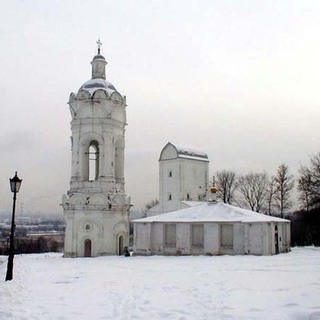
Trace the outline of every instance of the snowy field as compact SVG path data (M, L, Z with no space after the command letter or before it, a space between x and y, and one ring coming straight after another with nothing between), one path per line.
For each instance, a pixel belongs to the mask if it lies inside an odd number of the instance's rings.
M320 319L320 248L295 248L288 254L261 257L249 256L181 257L110 257L65 259L59 254L20 255L15 257L14 280L7 282L0 280L0 319L62 319L195 319L199 320L206 319L278 319L313 320ZM6 256L0 256L0 274L4 281L7 260Z

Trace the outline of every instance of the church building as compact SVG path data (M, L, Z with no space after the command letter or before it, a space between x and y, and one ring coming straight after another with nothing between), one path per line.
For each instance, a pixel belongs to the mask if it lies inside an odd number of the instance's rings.
M92 68L92 77L81 86L77 93L71 93L68 101L72 118L71 125L71 139L72 157L70 187L66 195L62 196L62 204L66 223L64 257L84 257L122 254L129 241L129 231L128 214L130 206L130 199L125 196L124 162L126 115L126 97L120 94L114 86L106 80L106 68L107 62L100 51L101 44L98 40L98 51L91 62Z
M262 214L216 201L215 195L214 196L206 202L202 202L195 206L171 212L139 219L133 221L134 231L134 253L137 255L220 255L224 254L235 255L272 255L290 251L290 221ZM216 193L216 188L211 188L212 192Z
M192 148L183 147L168 142L161 152L159 160L159 204L150 209L145 218L133 220L133 247L135 255L219 255L223 254L242 255L271 255L290 251L290 221L266 215L216 201L217 189L213 186L209 189L208 182L208 167L209 161L205 152Z
M208 186L209 174L209 160L207 154L202 150L193 147L183 146L169 142L168 142L161 151L159 159L159 204L149 210L147 214L148 216L177 210L189 207L194 205L198 205L200 201L204 201L206 198L206 194Z

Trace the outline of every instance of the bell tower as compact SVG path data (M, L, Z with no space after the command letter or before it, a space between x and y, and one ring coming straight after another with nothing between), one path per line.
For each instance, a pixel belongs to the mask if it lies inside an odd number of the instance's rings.
M121 95L111 83L106 80L106 68L107 62L101 52L101 42L97 41L98 49L91 63L92 67L92 78L84 83L76 93L71 93L68 102L72 119L71 124L71 141L72 157L70 187L69 191L62 198L62 204L66 223L64 256L71 257L110 255L122 254L125 246L129 244L129 229L128 214L130 206L130 199L125 196L124 165L125 133L126 119L126 97Z

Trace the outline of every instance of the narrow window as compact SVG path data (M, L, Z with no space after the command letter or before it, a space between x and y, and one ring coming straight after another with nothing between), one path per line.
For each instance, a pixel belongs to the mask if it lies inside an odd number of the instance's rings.
M203 248L204 244L204 225L202 224L195 224L191 226L191 245L194 247L198 247Z
M176 244L176 224L168 223L170 224L165 224L165 230L164 241L166 246L175 246Z
M73 137L72 136L70 137L71 143L71 152L73 149Z
M98 178L99 172L99 150L98 143L97 141L93 141L90 143L88 155L89 155L89 179L90 181L99 179Z
M233 247L233 225L225 224L226 225L221 225L221 245L222 247L226 247L232 249Z
M172 177L172 171L169 171L169 177Z
M168 200L171 201L172 199L172 194L169 194L168 196Z
M190 195L191 194L187 193L187 200L190 200Z

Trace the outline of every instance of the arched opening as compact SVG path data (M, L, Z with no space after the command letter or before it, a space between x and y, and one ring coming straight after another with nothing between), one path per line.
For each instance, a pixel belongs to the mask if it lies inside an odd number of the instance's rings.
M118 253L119 255L123 255L124 253L124 242L123 237L121 234L118 238Z
M90 239L86 239L84 245L84 256L87 257L91 257L92 255L92 243Z
M97 180L99 175L99 146L97 141L91 141L89 147L88 158L89 156L89 179L90 181L95 180Z

